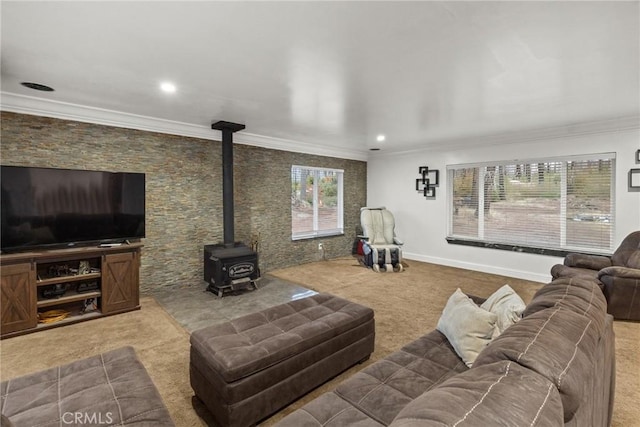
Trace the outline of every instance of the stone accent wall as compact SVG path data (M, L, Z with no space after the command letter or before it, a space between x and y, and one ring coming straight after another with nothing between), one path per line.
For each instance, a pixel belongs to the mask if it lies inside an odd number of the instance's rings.
M1 112L1 127L0 164L115 171L140 172L146 173L146 227L141 272L141 290L173 284L203 283L203 245L223 241L221 142L6 112ZM234 150L235 240L248 243L254 234L260 236L259 247L260 265L263 273L273 269L319 260L318 241L324 242L327 257L349 256L359 220L359 208L366 204L366 162L303 154L236 144ZM345 236L291 242L290 171L292 164L344 169Z
M278 268L319 260L323 257L318 250L318 243L322 242L325 248L325 254L327 258L350 255L359 222L360 208L366 204L366 162L333 158L241 145L235 145L234 150L234 179L236 240L248 242L252 236L259 235L259 252L261 268L267 271ZM344 235L292 241L291 236L291 165L332 168L344 170Z

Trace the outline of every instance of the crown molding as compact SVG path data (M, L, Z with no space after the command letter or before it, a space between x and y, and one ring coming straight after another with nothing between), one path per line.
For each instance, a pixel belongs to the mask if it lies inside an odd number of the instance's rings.
M345 159L364 161L366 162L368 158L368 152L360 150L352 150L339 147L329 147L318 144L297 141L254 134L241 131L234 134L234 143L248 145L277 150L302 153L321 156Z
M356 150L339 147L328 147L323 145L255 134L242 131L233 135L235 143L271 149L322 156L366 161L371 157L379 157L417 153L426 150L456 150L476 146L497 146L507 144L575 137L586 135L634 130L640 129L640 116L633 115L602 120L574 123L557 126L450 139L442 139L425 143L424 147L403 149L399 148L389 152L370 153L364 150ZM0 111L5 111L109 126L127 128L210 140L221 141L221 131L212 130L209 125L199 125L104 109L28 96L7 92L0 92Z
M169 134L217 141L221 141L221 132L210 128L210 125L199 125L151 117L70 103L50 100L7 92L0 92L0 111L48 117L66 120ZM368 159L368 152L337 147L327 147L323 145L272 137L239 131L234 137L234 143L299 153L364 161Z
M402 155L424 152L425 150L436 151L453 151L478 147L499 146L509 144L513 144L578 137L599 134L623 132L640 130L640 115L630 115L611 118L566 124L541 128L536 128L467 137L438 140L426 143L423 147L415 148L399 149L389 153L373 153L371 157Z
M5 92L0 92L0 110L10 112L95 124L185 136L210 140L221 140L220 131L214 131L207 127L133 114L63 102Z

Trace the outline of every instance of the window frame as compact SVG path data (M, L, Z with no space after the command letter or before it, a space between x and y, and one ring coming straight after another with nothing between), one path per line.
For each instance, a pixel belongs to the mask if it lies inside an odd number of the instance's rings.
M506 160L446 165L447 181L447 243L522 252L558 256L564 256L568 253L575 252L603 255L611 255L615 249L613 243L617 222L615 218L616 198L616 152L610 152L550 157ZM567 202L567 166L569 162L595 161L606 159L612 160L611 169L610 194L611 230L608 248L590 248L566 244L566 221L560 221L560 242L558 246L537 246L523 243L492 241L485 238L483 233L484 221L480 221L480 217L484 217L483 209L479 209L478 230L478 238L453 233L454 211L454 184L453 175L455 170L475 168L479 168L479 182L484 182L483 171L488 167L503 167L517 165L541 163L562 163L562 179L560 187L560 202L561 218L566 218ZM479 185L478 206L484 206L484 187Z
M290 173L292 178L294 169L303 169L314 172L313 189L313 230L309 232L299 233L294 233L293 226L293 213L291 210L291 240L293 241L332 236L339 236L344 235L344 170L335 168L317 167L297 165L291 165ZM338 180L337 185L337 228L318 230L318 211L319 207L318 198L319 172L331 172L336 174Z

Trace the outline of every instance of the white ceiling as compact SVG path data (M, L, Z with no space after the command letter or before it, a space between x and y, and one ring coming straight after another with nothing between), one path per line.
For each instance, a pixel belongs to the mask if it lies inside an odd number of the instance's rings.
M637 121L640 116L640 2L120 2L1 1L1 69L2 109L213 138L220 137L209 125L219 119L247 124L246 132L237 133L235 141L366 160L370 148L379 147L385 152L478 143L493 135L587 123L610 123L619 119ZM52 86L56 92L38 92L19 85L26 81ZM175 83L178 92L169 95L158 90L162 80ZM379 133L387 135L384 144L375 142Z

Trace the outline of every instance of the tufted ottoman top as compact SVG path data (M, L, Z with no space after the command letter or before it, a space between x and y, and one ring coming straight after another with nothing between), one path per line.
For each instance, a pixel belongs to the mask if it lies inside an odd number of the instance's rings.
M5 381L0 384L0 406L4 415L16 426L54 426L90 424L95 425L100 424L114 426L174 426L167 409L146 370L136 355L133 347L127 346L91 357ZM82 415L81 421L77 419L78 414Z
M207 359L208 363L229 383L253 374L360 325L373 318L373 310L369 308L329 294L318 294L270 308L259 312L240 317L229 322L204 328L193 332L191 336L191 346Z

